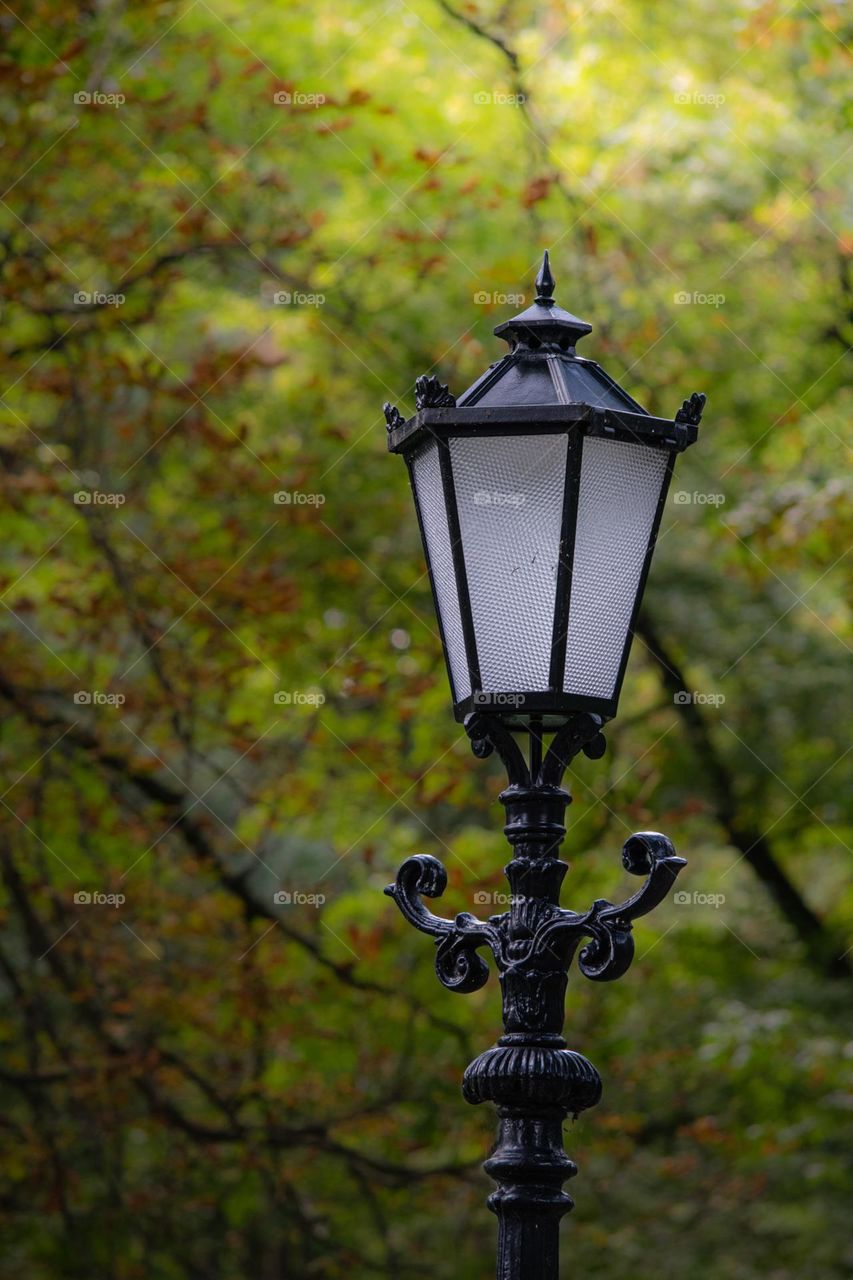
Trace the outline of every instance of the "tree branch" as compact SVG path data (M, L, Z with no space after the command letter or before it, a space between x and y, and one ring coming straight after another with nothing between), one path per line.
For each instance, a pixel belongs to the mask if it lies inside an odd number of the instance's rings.
M338 962L329 958L317 941L285 923L280 914L255 897L250 890L245 871L230 871L221 863L216 849L203 825L195 821L190 812L194 806L192 794L134 765L132 760L104 746L94 733L79 723L70 727L66 718L37 709L21 691L0 672L0 694L20 712L28 722L40 728L65 730L63 744L80 750L116 777L131 785L146 798L164 806L172 817L175 830L198 859L213 868L222 886L241 900L247 920L260 919L273 921L285 938L297 944L337 979L354 990L380 995L390 999L406 998L398 988L390 988L377 981L357 975L348 961ZM472 1052L465 1029L425 1008L419 1010L435 1027L453 1035L465 1052Z
M851 977L851 966L843 955L844 947L801 895L778 861L766 836L754 828L741 812L732 775L713 740L701 708L692 701L675 703L692 747L700 762L712 796L715 814L731 845L739 851L755 872L800 940L811 963L824 974L834 979ZM690 688L690 682L647 616L643 614L636 629L657 665L664 687L673 695Z
M462 24L471 32L481 38L486 40L496 47L508 61L515 76L519 75L520 68L518 56L502 37L485 29L476 22L467 14L458 11L446 0L438 0L439 6L451 19Z

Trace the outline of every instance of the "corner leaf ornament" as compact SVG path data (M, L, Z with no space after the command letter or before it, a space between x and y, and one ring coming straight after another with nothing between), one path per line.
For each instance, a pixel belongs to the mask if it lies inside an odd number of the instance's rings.
M396 406L392 406L388 401L383 406L383 411L386 422L387 430L390 432L404 425L405 419Z
M684 400L681 407L676 414L675 421L698 427L701 419L706 401L706 394L694 392L689 398Z
M417 409L448 407L456 407L456 399L449 391L447 385L441 384L435 375L422 375L416 379L415 388L415 397Z

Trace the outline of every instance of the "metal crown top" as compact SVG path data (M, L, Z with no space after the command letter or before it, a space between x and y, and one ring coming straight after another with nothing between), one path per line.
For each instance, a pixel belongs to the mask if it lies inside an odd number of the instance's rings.
M555 281L550 267L549 254L545 251L541 267L536 279L537 295L532 305L518 315L496 327L494 333L508 342L513 350L519 347L535 350L545 345L573 354L576 342L592 331L592 325L555 304L553 296Z

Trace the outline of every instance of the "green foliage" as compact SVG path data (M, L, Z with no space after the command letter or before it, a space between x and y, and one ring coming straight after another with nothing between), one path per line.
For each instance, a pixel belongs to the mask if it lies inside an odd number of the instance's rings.
M602 1071L605 1100L566 1135L581 1170L566 1231L565 1274L723 1280L849 1275L850 966L842 939L851 914L842 715L849 630L842 570L851 539L846 464L851 241L844 225L843 9L834 3L481 3L191 4L33 4L0 12L4 183L0 215L3 327L2 804L2 1090L7 1149L0 1178L6 1275L23 1279L374 1276L477 1280L489 1271L493 1232L480 1165L493 1122L459 1098L463 1066L497 1034L497 986L458 1001L435 983L428 943L405 927L379 890L410 851L433 851L449 864L449 911L502 884L498 770L473 761L449 714L446 680L404 469L385 454L384 399L411 410L414 376L432 370L459 392L500 352L490 329L517 307L476 300L530 289L542 248L551 248L560 302L596 324L584 346L653 411L669 414L696 388L710 396L699 444L681 461L665 520L621 710L605 760L576 766L565 900L577 907L619 892L618 849L630 830L660 826L690 859L683 889L726 901L667 905L639 928L636 967L612 989L571 984L567 1035ZM679 706L678 687L726 700ZM80 894L123 895L119 905L74 900Z

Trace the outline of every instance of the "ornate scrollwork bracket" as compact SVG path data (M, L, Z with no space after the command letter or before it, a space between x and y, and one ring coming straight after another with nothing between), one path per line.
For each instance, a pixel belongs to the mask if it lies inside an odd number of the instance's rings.
M504 765L511 787L559 787L564 772L573 758L580 752L593 759L599 759L604 753L606 745L602 730L605 722L602 717L589 713L580 713L572 717L555 735L534 777L515 738L499 717L477 710L466 717L464 727L471 741L474 755L484 759L497 752Z
M488 944L502 976L509 971L540 971L554 967L566 971L580 942L585 937L589 939L577 958L579 971L593 981L610 981L625 974L634 956L632 921L650 912L667 896L686 861L676 855L670 840L656 832L643 832L632 835L622 849L622 864L631 874L647 876L644 885L633 895L617 905L599 898L588 911L581 914L559 907L551 911L520 949L512 934L513 912L506 912L482 921L466 911L451 919L437 916L424 905L421 897L440 898L447 885L447 873L441 861L429 855L415 855L402 864L395 882L384 890L393 898L404 917L419 930L434 937L437 943L436 970L441 983L451 990L465 994L477 990L488 980L488 967L476 951Z
M634 956L633 921L649 913L666 898L687 860L677 856L670 840L658 832L642 832L631 835L622 848L622 865L630 874L647 877L636 893L617 906L604 899L597 900L586 914L579 916L561 909L560 914L543 925L534 941L534 948L550 945L564 936L571 941L587 935L590 939L578 955L578 968L583 975L592 981L609 981L621 977L631 965Z
M436 970L438 978L448 989L462 993L474 992L485 984L489 975L488 966L477 953L477 948L487 943L494 948L498 943L497 933L490 923L482 922L469 913L461 913L453 920L443 918L431 913L421 900L421 895L431 898L441 897L446 887L448 875L442 863L430 855L414 855L406 860L399 869L395 883L386 887L385 893L393 898L405 918L419 930L434 937L437 943Z

